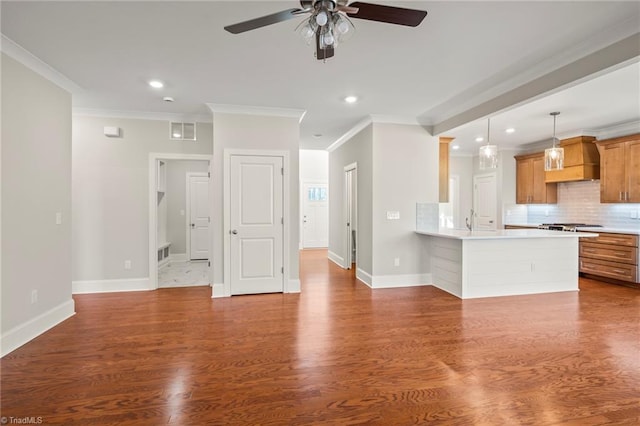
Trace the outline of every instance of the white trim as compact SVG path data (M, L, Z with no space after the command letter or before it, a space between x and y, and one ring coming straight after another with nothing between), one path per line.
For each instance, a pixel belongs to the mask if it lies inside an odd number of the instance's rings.
M597 129L585 130L582 134L587 134L596 136L598 140L602 140L612 138L634 134L640 133L640 120L634 120L628 122L620 123L606 127L601 128Z
M283 217L284 221L283 238L283 265L284 269L283 280L283 293L296 292L295 289L295 284L290 284L290 235L291 230L290 209L290 179L291 181L290 170L289 151L272 150L234 149L224 149L223 158L223 221L224 251L223 260L224 264L223 271L223 279L224 285L221 297L231 297L230 268L231 261L230 244L230 189L231 157L235 155L254 156L281 157L283 161Z
M225 295L224 292L224 283L215 283L211 286L212 288L212 298L220 298L229 297L229 295Z
M360 268L356 267L356 278L365 284L369 287L372 288L373 277L369 274Z
M211 103L206 104L213 113L239 114L244 115L272 116L290 118L297 118L301 122L307 110L275 107L264 107L245 105L219 104Z
M373 276L371 287L375 289L386 288L396 288L411 287L432 285L432 276L429 272L424 274L389 275L385 275Z
M288 282L285 293L300 293L301 291L301 281L298 279L289 279Z
M191 243L190 224L191 220L190 213L191 196L190 189L190 177L205 177L209 178L208 185L211 185L211 179L208 172L186 172L186 207L185 209L186 213L185 219L186 235L186 260L191 260ZM211 206L209 206L209 219L211 216ZM211 228L211 220L209 220L209 228ZM208 261L210 257L210 252L207 259ZM203 260L202 258L197 260Z
M148 231L149 243L148 247L149 255L149 283L150 289L158 289L157 235L157 180L156 163L160 160L193 160L208 161L210 168L213 161L213 155L197 154L167 153L159 153L153 152L149 153L148 172L148 195L149 199L148 210L148 221L149 227ZM209 227L210 237L210 253L213 253L213 233L212 226ZM212 194L212 185L209 186L210 205L213 199ZM210 280L212 275L212 270L210 265L209 270Z
M357 134L363 130L370 124L372 123L372 119L370 115L359 122L334 142L326 149L328 152L332 152L345 143Z
M13 328L2 334L0 345L0 356L4 356L54 327L75 314L75 304L73 298L35 317L24 323Z
M78 294L106 293L113 292L142 291L155 290L157 287L152 286L149 278L134 278L130 279L119 279L97 280L75 281L72 282L72 294Z
M186 114L157 112L122 110L115 110L96 108L88 108L72 107L72 116L86 116L91 117L114 118L145 120L167 121L174 122L189 122L212 123L213 119L210 114Z
M337 265L341 267L343 267L342 266L344 262L344 258L335 253L330 250L328 250L328 259L333 262Z
M351 217L349 228L344 228L343 237L344 246L345 250L342 268L347 269L351 269L352 263L352 253L353 249L352 244L352 232L355 228L356 233L356 255L355 264L358 265L358 246L359 248L358 216L359 208L357 199L358 193L358 182L357 161L344 167L343 182L343 206L344 204L342 227L348 222L349 209L350 207L348 197L350 191L347 187L347 173L353 171L352 178L351 187L356 187L355 192L351 194L352 200L352 205L355 206L355 217ZM355 227L353 225L354 220L355 218Z
M3 34L0 43L0 50L7 55L48 80L59 86L65 90L73 94L79 94L83 92L83 88L61 73Z
M169 263L176 262L185 262L189 261L189 260L186 253L177 253L173 254L170 254L168 258L169 262Z

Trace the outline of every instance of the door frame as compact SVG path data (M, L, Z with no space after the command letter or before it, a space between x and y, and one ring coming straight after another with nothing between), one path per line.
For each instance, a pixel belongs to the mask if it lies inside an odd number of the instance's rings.
M186 251L187 261L191 261L191 236L190 229L191 231L190 222L191 222L190 217L191 212L190 209L191 202L190 179L192 177L209 177L208 185L210 188L211 184L211 179L209 173L197 172L187 172L186 175L186 216L185 220L186 232ZM209 214L209 228L211 228L211 208ZM210 251L207 260L210 261L211 253Z
M283 293L288 293L299 290L291 288L289 280L290 274L290 245L291 225L293 220L290 216L290 155L289 151L272 150L228 149L224 149L223 156L223 258L224 265L223 272L223 297L231 297L231 273L230 275L231 255L230 248L231 242L230 227L231 219L230 215L231 203L230 197L231 177L231 157L236 155L241 156L252 156L281 157L283 161L283 219L284 223L283 230L283 265L284 269L283 278Z
M213 155L197 154L165 153L155 153L151 152L148 158L148 202L148 221L149 227L148 231L149 237L148 243L149 259L148 265L149 269L149 288L153 290L158 288L158 272L157 249L157 223L158 219L157 210L157 182L158 176L156 167L158 160L195 160L208 162L210 172L213 162ZM210 248L210 253L213 253L213 227L209 226ZM213 281L213 273L210 260L208 274L209 276L210 286ZM213 198L213 185L209 184L210 209Z
M357 218L358 212L358 204L357 200L358 184L357 161L344 167L343 185L344 191L343 196L344 198L343 221L341 225L345 231L343 232L343 236L345 244L345 249L342 268L347 269L351 269L352 265L352 256L351 231L353 227L353 220L348 228L344 228L347 222L349 214L349 200L347 184L348 179L347 176L348 172L353 171L351 187L356 189L352 196L352 203L355 207L356 229L356 260L355 258L356 269L358 266L359 246L359 237L360 235L358 229L359 226Z

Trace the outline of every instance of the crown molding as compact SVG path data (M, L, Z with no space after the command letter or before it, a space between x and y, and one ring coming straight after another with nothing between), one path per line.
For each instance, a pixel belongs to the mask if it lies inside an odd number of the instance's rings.
M609 139L612 138L640 133L640 120L635 120L627 122L619 123L609 126L601 128L593 129L589 129L585 130L585 134L593 135L599 140Z
M38 74L69 92L73 94L80 94L83 90L80 86L64 75L15 42L2 34L0 44L0 50L7 55Z
M332 152L345 143L354 136L364 129L373 122L371 116L367 116L359 122L339 138L326 149L327 151Z
M190 114L168 113L138 111L112 110L92 108L80 108L74 107L72 110L72 115L78 116L131 119L181 122L195 122L212 123L212 117L207 114Z
M297 118L300 124L306 113L306 110L274 107L263 107L243 105L220 104L210 103L205 104L208 106L212 113L225 113L232 114L255 115L270 116L290 118Z

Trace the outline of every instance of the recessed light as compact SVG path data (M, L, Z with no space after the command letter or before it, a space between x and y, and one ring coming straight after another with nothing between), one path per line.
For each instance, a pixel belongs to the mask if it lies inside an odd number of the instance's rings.
M321 135L323 134L317 133L313 135L315 138L319 138L323 136Z
M484 139L483 137L476 137L475 141L477 142L481 142L485 140Z
M149 85L154 88L159 89L163 87L164 85L161 81L157 80L151 80L150 82L149 80Z
M166 96L168 97L164 97L163 100L163 101L168 102L174 102L174 98L172 97Z
M505 132L511 134L509 133L514 133L515 131L515 129L513 128L507 128L505 131Z
M344 99L345 102L348 103L352 104L356 102L357 102L358 99L357 96L351 95L350 96L346 96Z
M461 147L458 145L452 145L452 149L455 150L457 150Z

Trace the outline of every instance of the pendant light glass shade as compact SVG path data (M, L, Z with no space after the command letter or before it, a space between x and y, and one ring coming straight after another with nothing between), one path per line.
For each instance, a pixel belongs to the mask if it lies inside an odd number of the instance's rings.
M556 146L556 118L561 112L553 112L549 114L554 117L553 137L552 141L553 147L545 150L544 165L545 163L545 171L562 170L564 162L564 148Z
M490 144L490 119L488 119L487 144L480 147L479 152L479 169L483 170L486 169L493 169L497 168L498 162L498 152L497 145Z

